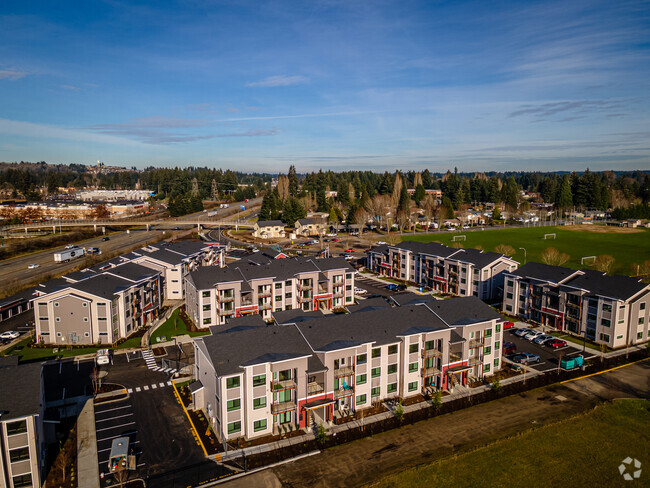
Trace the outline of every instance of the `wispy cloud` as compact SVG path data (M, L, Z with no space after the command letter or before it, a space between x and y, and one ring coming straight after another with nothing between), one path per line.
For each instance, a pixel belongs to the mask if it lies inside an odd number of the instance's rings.
M595 112L604 113L613 110L618 110L624 105L623 102L616 100L603 100L587 100L565 101L521 105L518 109L509 114L510 118L528 115L534 116L542 120L552 117L559 114L565 115L567 113L579 113L583 114L591 112ZM562 121L576 120L582 116L568 116L562 119Z
M283 75L278 75L276 76L271 76L259 81L254 82L250 82L245 85L248 87L275 87L288 86L308 83L310 81L307 77L300 75L289 76Z
M73 85L61 85L60 88L65 90L72 91L78 91L82 90L78 87Z
M5 69L0 71L0 80L5 79L13 81L26 77L29 73L25 71L21 71L13 69Z

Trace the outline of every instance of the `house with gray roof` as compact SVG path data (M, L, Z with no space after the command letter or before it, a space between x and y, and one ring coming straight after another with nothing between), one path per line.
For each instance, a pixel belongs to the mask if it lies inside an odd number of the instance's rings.
M269 220L267 221L258 221L255 223L252 235L257 238L265 239L284 238L285 234L284 228L285 224L280 220Z
M577 270L538 263L528 263L514 272L505 275L505 290L502 306L503 311L561 331L613 348L642 343L650 340L650 286L636 278L617 275L610 276L592 269Z
M325 221L319 218L306 218L302 219L298 219L294 225L294 232L296 236L305 237L317 237L326 233L329 228L329 224Z
M203 410L220 439L252 438L299 429L314 429L322 424L326 428L346 412L362 410L388 399L407 398L430 393L438 389L453 390L473 379L489 375L500 369L503 318L476 297L468 297L392 307L388 306L358 313L325 315L312 312L279 311L276 325L264 326L258 317L250 316L230 319L225 326L210 327L211 335L194 339L196 382L192 388L195 408Z
M436 242L425 243L413 241L406 241L395 245L383 245L374 247L368 252L367 263L368 269L376 273L429 288L437 292L458 296L477 296L484 301L502 297L504 273L513 271L518 267L518 263L509 257L502 254L473 249L455 249Z
M249 314L259 314L268 322L273 321L272 313L297 309L305 311L343 309L346 305L354 303L354 282L356 271L347 261L341 258L314 259L310 258L291 258L289 259L274 259L266 263L260 262L253 264L241 260L223 268L215 267L203 267L190 272L185 280L187 312L198 327L209 327L215 325L225 324L228 319Z

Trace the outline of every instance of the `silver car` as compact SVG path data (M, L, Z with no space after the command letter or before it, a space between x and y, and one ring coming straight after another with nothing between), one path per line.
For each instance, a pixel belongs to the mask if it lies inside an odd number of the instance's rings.
M543 335L543 332L541 331L530 331L530 332L523 336L523 338L529 341L533 341L533 340L541 335Z
M540 345L543 345L546 341L554 338L554 336L546 334L542 334L534 338L533 342Z

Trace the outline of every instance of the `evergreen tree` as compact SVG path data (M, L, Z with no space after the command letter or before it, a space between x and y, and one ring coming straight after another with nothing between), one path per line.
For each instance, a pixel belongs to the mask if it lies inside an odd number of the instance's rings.
M294 165L291 165L289 169L288 175L289 183L289 194L294 197L298 197L298 178L295 167Z
M419 184L415 189L414 199L418 206L419 206L421 202L424 198L426 194L425 187L421 184Z
M573 206L573 200L571 184L568 175L564 175L561 183L557 198L556 205L559 209L564 210Z

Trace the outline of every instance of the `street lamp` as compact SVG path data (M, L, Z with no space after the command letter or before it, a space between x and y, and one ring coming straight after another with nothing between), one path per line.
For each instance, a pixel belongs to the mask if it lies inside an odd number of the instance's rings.
M524 264L526 264L526 259L527 253L525 248L521 247L519 249L524 251Z

